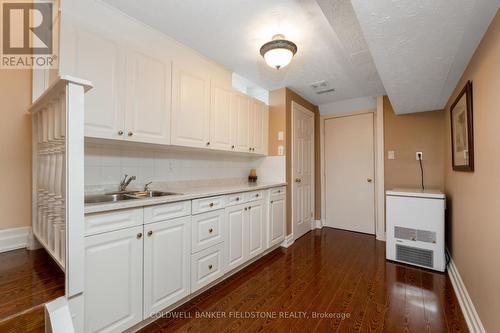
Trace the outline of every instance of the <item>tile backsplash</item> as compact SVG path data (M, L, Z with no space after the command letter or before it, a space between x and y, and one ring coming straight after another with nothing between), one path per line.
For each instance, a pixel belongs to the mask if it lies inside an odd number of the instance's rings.
M119 184L125 174L134 175L138 178L134 183L141 184L151 181L171 182L178 181L190 181L224 179L245 179L248 175L251 168L256 168L260 181L285 181L285 156L267 157L243 156L217 152L164 150L137 148L132 148L107 144L86 143L85 148L85 186Z

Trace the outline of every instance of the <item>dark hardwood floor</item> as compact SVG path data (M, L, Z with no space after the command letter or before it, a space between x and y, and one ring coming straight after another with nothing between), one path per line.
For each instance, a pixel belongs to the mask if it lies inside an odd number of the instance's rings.
M468 332L467 327L451 284L447 275L385 261L385 243L377 241L371 236L327 228L308 233L298 240L288 249L279 249L190 301L174 311L144 328L141 332L353 332Z
M64 274L47 253L44 249L29 251L25 249L6 252L0 254L0 332L32 332L43 331L44 316L43 305L52 300L64 295Z

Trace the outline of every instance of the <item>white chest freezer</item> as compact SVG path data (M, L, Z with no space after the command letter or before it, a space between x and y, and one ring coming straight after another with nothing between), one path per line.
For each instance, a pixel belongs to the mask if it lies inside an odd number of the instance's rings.
M440 271L444 271L446 266L445 251L445 212L446 198L442 192L435 190L405 189L395 189L386 192L386 258L392 260Z

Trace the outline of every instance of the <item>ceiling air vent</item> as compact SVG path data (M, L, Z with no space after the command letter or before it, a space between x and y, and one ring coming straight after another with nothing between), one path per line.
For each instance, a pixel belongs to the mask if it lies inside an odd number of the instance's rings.
M316 94L323 94L336 91L335 90L335 89L330 87L329 83L327 81L323 80L324 81L320 81L314 82L309 85Z

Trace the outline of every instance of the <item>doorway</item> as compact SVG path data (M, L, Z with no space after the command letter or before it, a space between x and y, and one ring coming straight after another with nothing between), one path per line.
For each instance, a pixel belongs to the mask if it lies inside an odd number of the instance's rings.
M375 234L375 209L374 162L374 118L373 113L360 114L326 119L324 125L324 150L325 190L325 226L370 234Z
M293 235L294 239L298 239L310 230L314 219L314 156L314 113L294 102L292 102L292 181L292 221Z

